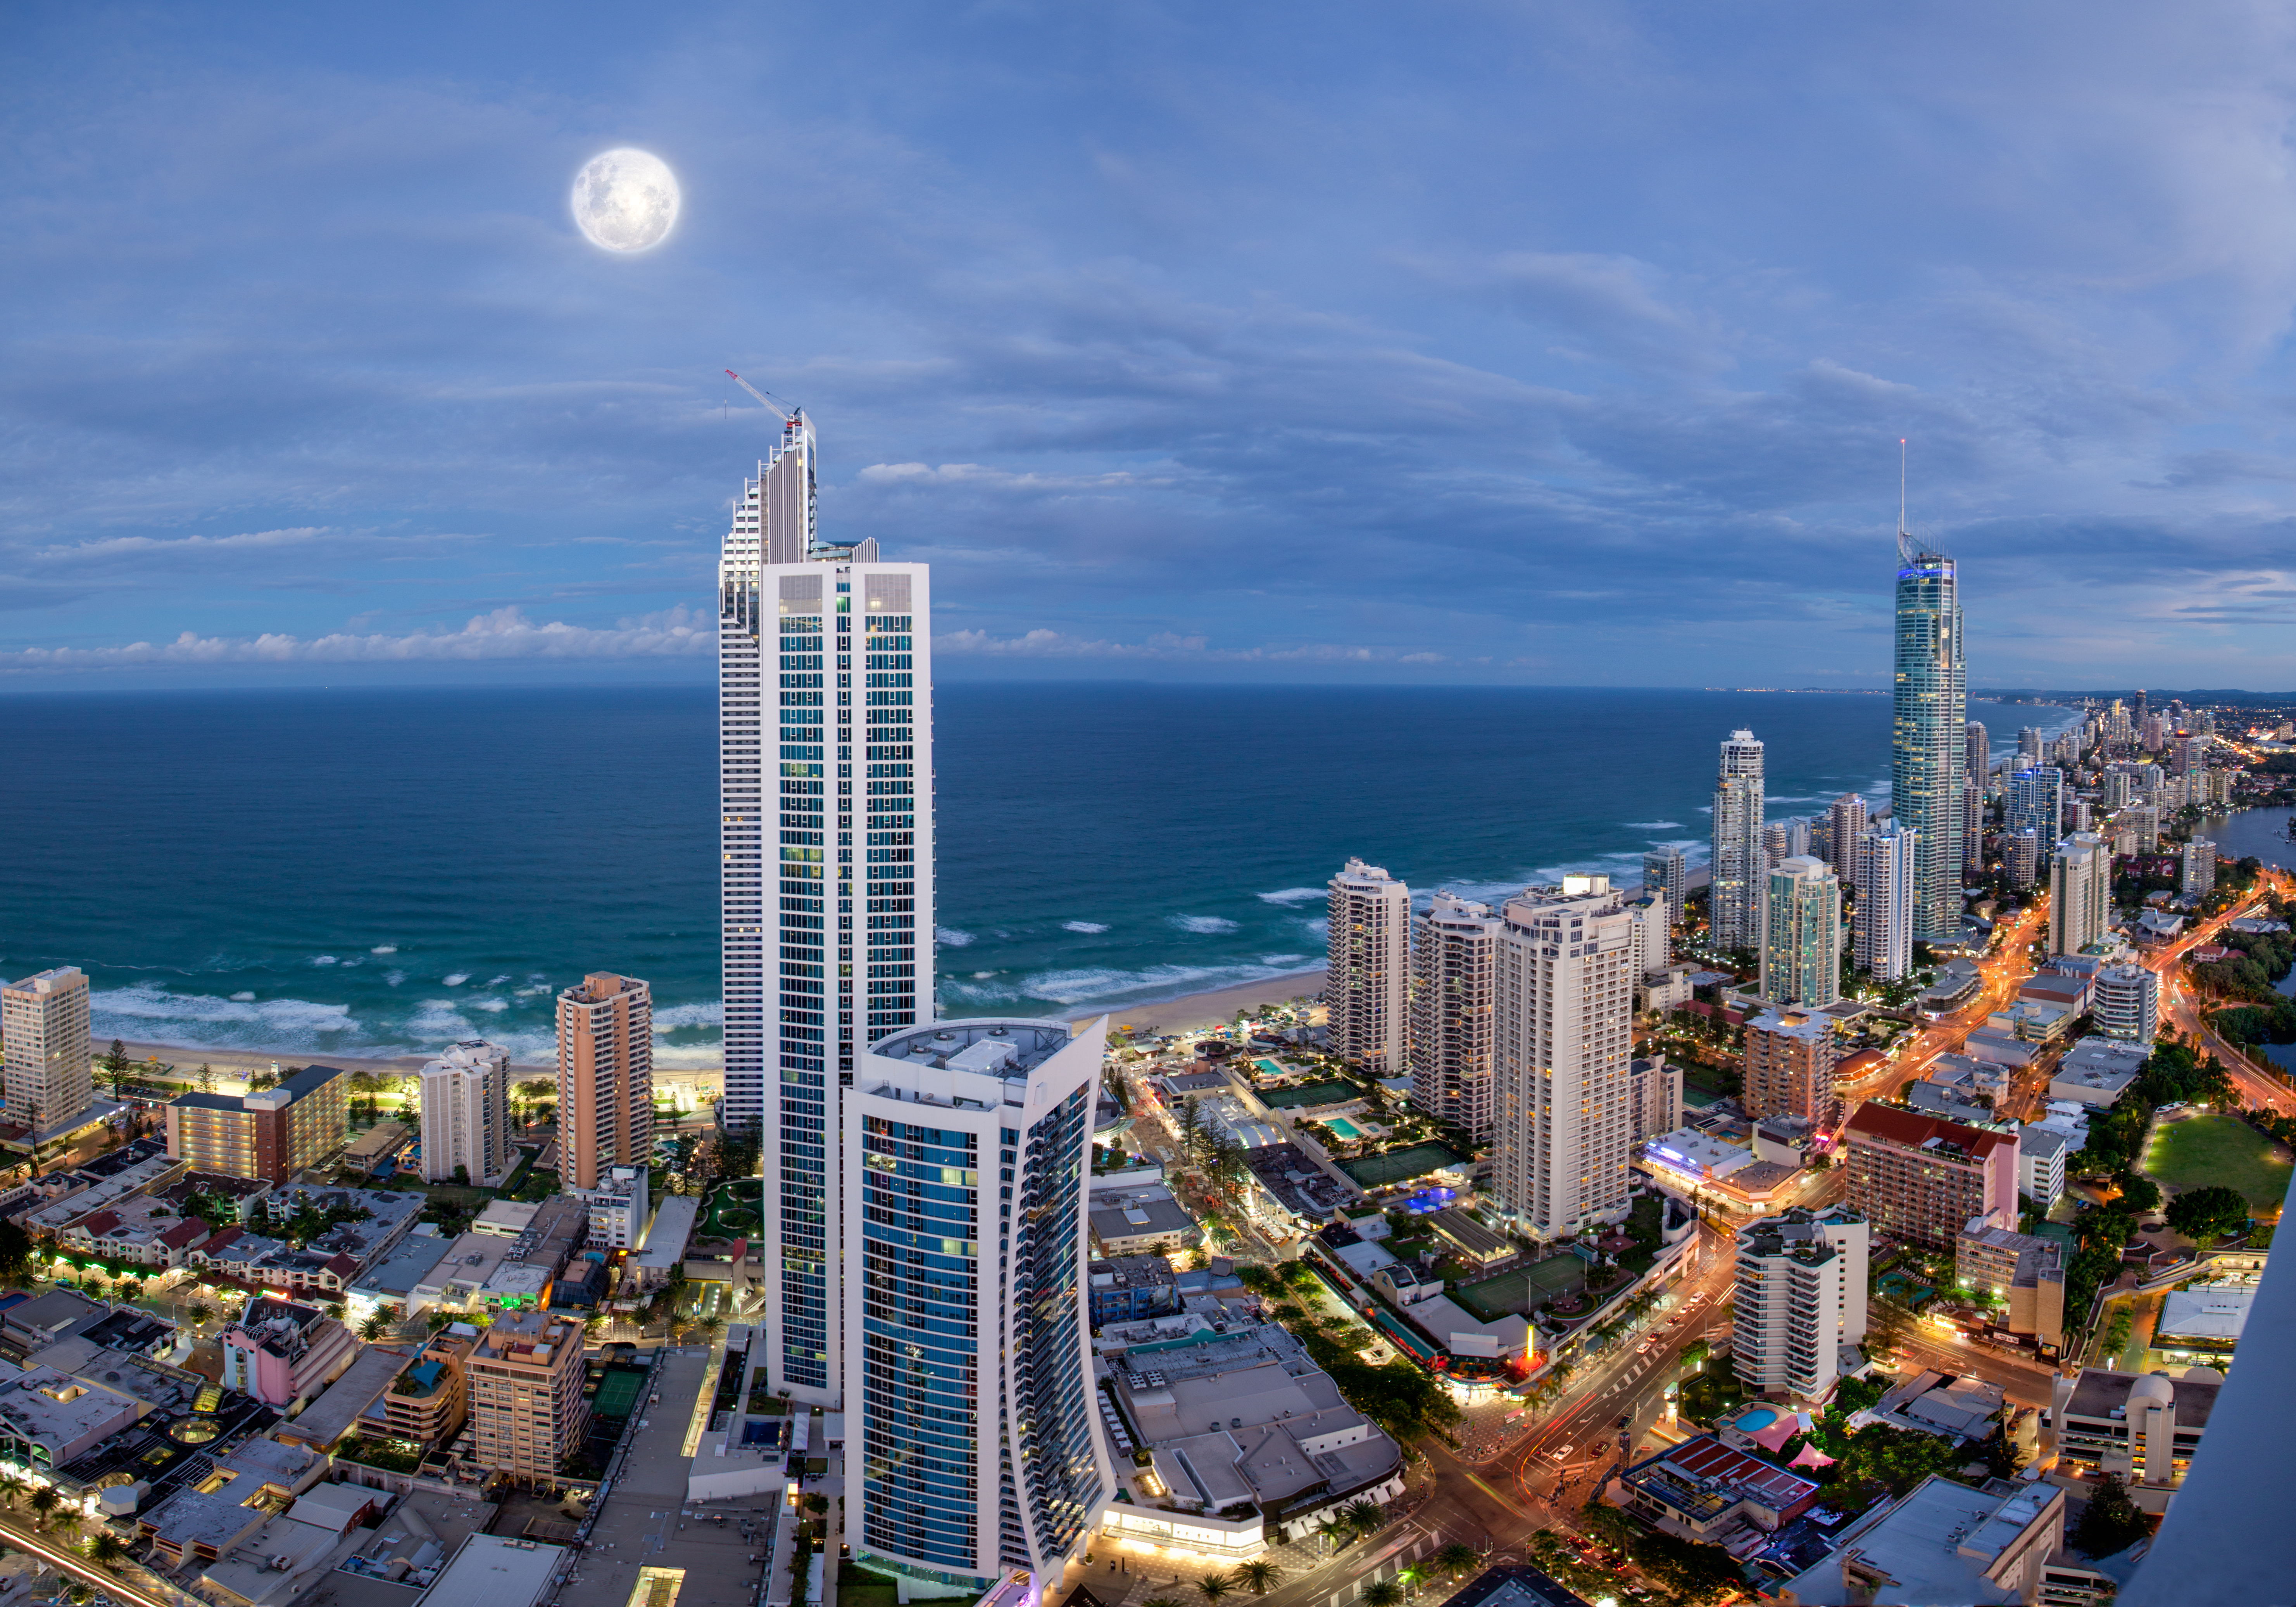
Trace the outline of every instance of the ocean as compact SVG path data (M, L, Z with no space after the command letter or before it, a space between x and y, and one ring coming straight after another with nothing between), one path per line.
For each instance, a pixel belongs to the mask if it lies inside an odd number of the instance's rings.
M553 1057L553 994L594 969L644 977L653 985L663 1065L715 1065L719 1013L715 901L714 701L708 687L99 693L0 697L0 750L15 757L0 809L10 873L0 880L0 968L12 977L70 963L92 976L95 1037L316 1057L430 1053L455 1037L487 1036L529 1062ZM1671 842L1702 859L1718 741L1737 725L1766 740L1772 817L1813 813L1846 790L1886 799L1890 710L1886 696L1605 690L957 684L936 689L942 1008L1047 1013L1144 1004L1320 964L1323 883L1351 855L1384 866L1418 889L1491 898L1567 871L1607 871L1636 881L1645 849ZM2023 723L2060 729L2070 710L1972 704L2002 752Z

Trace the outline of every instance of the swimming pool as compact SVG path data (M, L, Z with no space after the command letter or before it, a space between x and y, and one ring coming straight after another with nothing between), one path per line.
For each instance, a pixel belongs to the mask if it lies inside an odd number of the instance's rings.
M1271 1077L1282 1077L1287 1074L1285 1069L1272 1060L1265 1058L1258 1058L1253 1062L1262 1074Z
M1342 1140L1353 1141L1363 1136L1361 1130L1343 1118L1334 1118L1323 1124Z
M1731 1424L1739 1431L1751 1435L1769 1428L1777 1421L1777 1412L1767 1406L1756 1406L1742 1414Z

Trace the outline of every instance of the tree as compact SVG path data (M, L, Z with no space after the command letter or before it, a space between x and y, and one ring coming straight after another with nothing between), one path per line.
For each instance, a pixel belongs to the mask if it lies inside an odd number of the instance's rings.
M1375 1534L1386 1524L1385 1514L1377 1503L1368 1499L1361 1499L1349 1503L1341 1509L1340 1516L1352 1528L1366 1537Z
M0 1284L15 1286L24 1284L32 1275L35 1259L34 1244L29 1234L20 1226L12 1221L0 1220Z
M1402 1587L1395 1581L1391 1580L1376 1580L1364 1587L1359 1598L1365 1607L1398 1607L1403 1597Z
M2116 1183L2120 1197L2118 1202L2123 1209L2141 1214L2151 1210L2159 1205L2161 1195L2160 1188L2152 1179L2139 1172L2126 1170L2117 1175Z
M1241 1564L1233 1574L1237 1582L1251 1590L1254 1595L1264 1595L1282 1577L1282 1570L1275 1565L1264 1560L1258 1560Z
M2221 1185L2209 1185L2178 1194L2169 1205L2165 1214L2169 1227L2200 1242L2244 1227L2250 1219L2250 1203L2238 1191Z
M216 1076L210 1064L203 1062L197 1068L194 1075L201 1091L204 1093L212 1093Z
M2135 1506L2119 1477L2105 1473L2069 1537L2072 1546L2092 1559L2111 1556L2127 1549L2146 1535L2149 1526L2144 1514Z
M1202 1600L1208 1603L1217 1603L1233 1593L1235 1587L1234 1580L1228 1575L1214 1573L1197 1581L1195 1587Z
M387 1331L390 1323L383 1314L379 1311L369 1316L362 1324L360 1333L363 1340L372 1342L381 1340Z
M127 1547L113 1535L107 1531L95 1536L87 1546L87 1554L91 1560L102 1566L114 1570L127 1555Z
M250 1092L258 1092L272 1089L278 1085L280 1078L278 1072L267 1070L254 1071L246 1081Z
M1478 1553L1471 1546L1460 1542L1453 1542L1441 1548L1433 1558L1434 1565L1442 1571L1456 1577L1476 1566L1480 1560Z
M53 1513L61 1501L61 1496L53 1488L45 1487L33 1493L29 1503L44 1525L48 1514Z
M453 1179L456 1185L467 1187L470 1184L470 1177L467 1164L458 1164L454 1168Z

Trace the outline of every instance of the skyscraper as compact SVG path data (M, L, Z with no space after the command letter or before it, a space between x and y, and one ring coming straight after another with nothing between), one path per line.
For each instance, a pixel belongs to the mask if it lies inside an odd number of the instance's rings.
M1763 930L1762 907L1766 885L1764 748L1750 730L1740 728L1722 742L1713 813L1710 916L1713 946L1723 950L1759 947Z
M1326 1038L1332 1053L1384 1078L1406 1074L1407 1067L1410 902L1408 888L1382 869L1352 857L1328 884L1327 907Z
M502 1046L476 1039L459 1042L422 1067L420 1073L422 1177L430 1182L453 1182L458 1167L470 1185L488 1187L507 1177L511 1155L508 1101L509 1051ZM571 1151L562 1142L562 1167ZM579 1121L561 1132L571 1132L584 1126Z
M771 1380L802 1401L837 1405L842 1309L832 1252L841 1241L837 1149L841 1097L868 1043L931 1018L933 890L929 567L880 562L873 540L847 546L821 540L816 524L816 434L802 412L786 421L774 455L748 483L724 545L720 568L722 930L726 1084L720 1119L729 1130L759 1137L766 1185L767 1329L775 1340Z
M1841 1351L1863 1341L1867 1328L1867 1275L1870 1228L1861 1213L1838 1204L1816 1212L1800 1207L1751 1224L1738 1232L1733 1349L1737 1374L1751 1391L1813 1401L1824 1398L1839 1380Z
M1842 1112L1834 1078L1842 1054L1834 1019L1820 1012L1788 1006L1768 1010L1746 1024L1742 1103L1746 1113L1759 1120L1775 1117L1800 1118L1829 1135L1839 1127Z
M1868 809L1864 797L1855 793L1845 793L1835 799L1829 810L1831 830L1829 859L1838 877L1846 884L1855 885L1857 872L1857 840L1868 826Z
M1912 911L1916 892L1915 843L1892 817L1861 835L1857 847L1857 906L1854 927L1855 963L1879 980L1896 981L1911 975L1913 968Z
M2128 963L2102 969L2095 979L2092 1005L2096 1031L2108 1037L2151 1045L2157 1031L2159 978L2155 972L2139 964Z
M2185 897L2200 897L2211 891L2215 885L2218 858L2218 847L2212 840L2194 837L2182 846L2180 891Z
M1892 816L1916 840L1915 939L1928 942L1951 941L1960 936L1963 791L1966 768L1967 720L1962 614L1955 560L1916 547L1900 521L1896 590L1892 753Z
M1669 902L1670 926L1678 931L1684 922L1687 888L1687 874L1684 855L1679 848L1668 847L1645 852L1643 863L1643 883L1645 893L1661 893Z
M1962 802L1963 836L1963 866L1964 873L1972 876L1981 871L1983 861L1983 797L1976 778L1971 777L1964 782Z
M845 1523L857 1563L970 1595L987 1591L1007 1568L1053 1579L1084 1546L1114 1483L1100 1418L1086 1303L1090 1147L1106 1018L1072 1036L1066 1022L1009 1019L941 1021L890 1036L864 1052L843 1110L841 1193L853 1205L842 1217L844 1331L855 1340L840 1355L849 1456L858 1452Z
M1414 922L1409 1005L1409 1061L1413 1104L1431 1116L1456 1126L1481 1142L1490 1136L1495 1118L1493 1091L1496 950L1504 922L1486 906L1438 891L1426 913Z
M1980 721L1964 721L1965 746L1964 761L1965 774L1982 789L1990 768L1989 750L1989 738L1987 727Z
M643 980L598 972L558 995L558 1102L562 1179L568 1189L594 1189L602 1173L617 1165L645 1166L651 1163L652 1144L652 1015L650 987Z
M2058 955L2077 955L2103 938L2112 920L2112 855L2110 845L2095 833L2079 832L2058 841L2052 859L2050 874L2049 952Z
M1622 898L1603 876L1571 876L1558 886L1529 889L1505 905L1498 964L1496 1070L1497 1118L1493 1174L1498 1209L1514 1230L1545 1240L1572 1233L1595 1217L1612 1217L1626 1205L1633 1126L1631 936Z
M2044 844L2053 844L2061 832L2064 790L2064 772L2054 767L2036 767L2020 770L2010 777L2005 794L2004 824L2008 830L2031 830Z
M45 1135L77 1122L92 1106L89 979L76 967L61 965L0 988L0 1038L4 1038L4 1094L9 1120Z
M1840 939L1841 899L1839 883L1825 862L1806 856L1787 857L1768 873L1765 936L1761 947L1761 995L1765 999L1818 1009L1837 1001L1840 996L1841 943Z

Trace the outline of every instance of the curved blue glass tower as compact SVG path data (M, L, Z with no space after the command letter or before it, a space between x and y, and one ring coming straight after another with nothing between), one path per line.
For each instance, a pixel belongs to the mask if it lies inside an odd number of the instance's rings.
M1963 791L1966 771L1966 675L1956 562L1917 547L1900 524L1896 587L1892 812L1900 830L1915 832L1911 936L1917 941L1935 943L1957 938L1961 929L1960 884L1964 835Z

